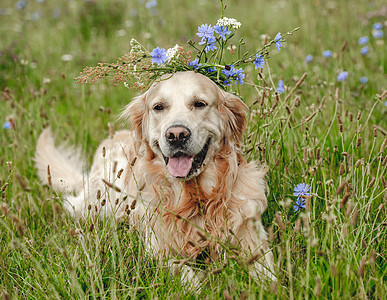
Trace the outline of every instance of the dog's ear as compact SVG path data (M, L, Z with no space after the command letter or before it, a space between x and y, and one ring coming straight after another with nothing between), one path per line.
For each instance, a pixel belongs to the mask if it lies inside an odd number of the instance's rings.
M225 126L225 137L231 139L231 142L235 144L237 147L241 146L244 131L246 126L247 120L246 114L250 110L245 103L237 96L227 92L221 90L219 105L220 105L219 109L223 122Z
M136 97L127 105L123 111L120 116L121 119L129 120L129 121L132 126L132 128L135 132L138 141L142 141L144 137L144 122L147 115L145 102L146 98L146 93Z

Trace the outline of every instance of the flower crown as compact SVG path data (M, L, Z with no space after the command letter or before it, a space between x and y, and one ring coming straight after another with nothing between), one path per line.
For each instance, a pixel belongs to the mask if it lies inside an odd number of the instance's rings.
M199 26L196 35L202 39L197 45L191 40L187 43L194 50L188 51L178 45L168 49L157 47L150 51L133 38L130 42L131 48L129 52L118 59L116 63L100 63L95 67L86 67L76 79L77 83L91 83L101 79L105 79L110 76L115 85L123 83L127 87L139 90L146 89L156 80L165 74L172 74L179 71L194 71L203 74L212 80L220 87L225 90L234 83L238 85L244 84L245 74L242 67L250 64L255 66L255 70L263 68L266 60L269 56L269 48L274 44L279 52L285 37L291 34L299 28L285 34L278 33L275 38L268 42L260 49L251 55L246 52L242 57L240 49L244 43L242 38L238 43L238 47L230 42L236 31L242 24L235 19L223 17L214 25L204 24ZM237 51L237 59L226 63L226 50L234 57Z

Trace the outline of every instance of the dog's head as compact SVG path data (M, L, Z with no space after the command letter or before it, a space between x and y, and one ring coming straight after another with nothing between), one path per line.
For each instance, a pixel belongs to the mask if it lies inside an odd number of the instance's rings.
M205 169L206 165L222 147L230 146L235 148L240 146L246 121L247 106L237 97L220 89L217 85L204 75L187 71L163 76L160 81L154 83L146 93L136 98L128 105L123 114L130 119L140 143L147 143L156 156L165 161L170 175L176 178L184 178L189 179L199 174Z

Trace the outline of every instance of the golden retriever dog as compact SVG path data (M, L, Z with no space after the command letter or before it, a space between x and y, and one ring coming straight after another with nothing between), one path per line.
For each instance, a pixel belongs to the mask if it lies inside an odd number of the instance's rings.
M64 207L76 218L85 218L95 213L102 217L111 215L118 219L128 219L131 226L136 226L143 234L145 246L150 254L161 257L170 255L194 259L205 251L212 258L223 254L221 245L231 242L245 258L257 258L251 267L250 274L255 277L275 279L273 272L273 258L267 242L267 236L259 218L267 207L265 175L265 170L254 162L247 162L241 151L242 142L248 108L237 96L222 90L206 76L190 71L165 75L151 86L148 91L132 100L122 113L122 117L129 119L132 126L132 131L118 131L112 137L102 142L96 152L90 172L83 174L82 161L78 152L62 146L56 148L50 129L45 129L38 140L35 161L41 181L64 193ZM199 278L190 267L184 266L183 278L186 282L198 282Z

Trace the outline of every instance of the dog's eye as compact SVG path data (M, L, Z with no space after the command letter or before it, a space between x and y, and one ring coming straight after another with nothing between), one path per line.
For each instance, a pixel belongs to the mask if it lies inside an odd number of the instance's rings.
M161 104L157 104L152 108L155 110L160 111L164 109L164 106Z
M195 107L198 108L204 107L207 106L207 103L203 101L195 101L194 104Z

